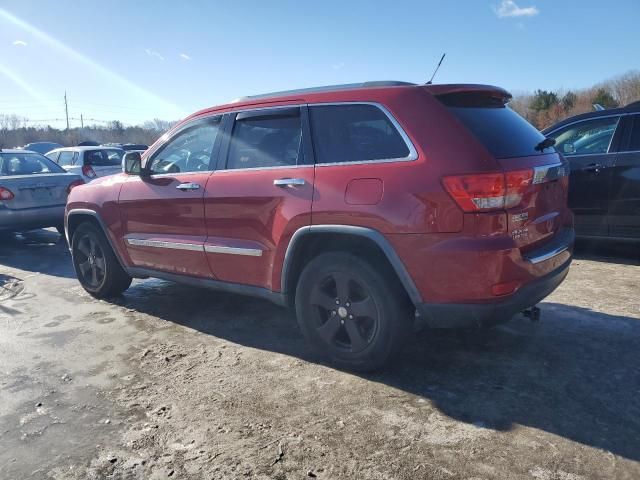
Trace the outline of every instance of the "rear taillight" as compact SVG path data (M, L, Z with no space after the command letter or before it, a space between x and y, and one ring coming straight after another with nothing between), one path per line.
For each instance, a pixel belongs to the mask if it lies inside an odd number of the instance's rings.
M95 172L90 165L83 165L82 170L83 175L89 178L96 178L97 176Z
M0 187L0 200L11 200L15 197L12 191L6 188L2 187Z
M516 207L520 205L534 183L534 169L527 169L507 172L453 176L443 177L443 185L459 206L466 212L474 212L498 210Z
M67 188L67 194L69 194L73 188L84 184L85 183L82 179L78 179L69 184L69 185Z

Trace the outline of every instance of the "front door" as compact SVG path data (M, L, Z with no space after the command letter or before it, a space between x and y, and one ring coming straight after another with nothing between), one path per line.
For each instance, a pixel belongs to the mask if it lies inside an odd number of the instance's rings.
M146 160L142 176L132 176L123 185L119 199L119 204L124 235L124 242L133 263L136 267L207 278L213 277L204 255L204 244L207 234L204 219L204 193L216 159L216 148L219 144L221 115L192 121L178 131Z
M614 163L615 155L610 149L620 116L589 119L571 124L549 135L556 139L556 147L566 158L569 162L571 171L569 193L569 206L575 214L575 227L578 235L589 236L608 236L607 214L611 185L611 169Z
M216 278L229 282L255 286L280 291L279 267L283 263L284 247L297 228L310 225L314 180L314 170L310 145L307 134L305 107L280 107L230 114L228 129L231 138L222 149L220 166L207 183L205 198L205 214L208 237L205 244L205 252Z
M614 237L640 239L640 114L626 116L622 119L625 123L624 136L612 170L612 181L611 198L609 206L610 235Z

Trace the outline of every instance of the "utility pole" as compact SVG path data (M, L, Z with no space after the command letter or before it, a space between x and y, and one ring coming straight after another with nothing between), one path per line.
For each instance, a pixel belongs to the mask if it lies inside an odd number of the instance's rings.
M66 126L66 129L69 130L69 117L68 110L67 95L65 90L64 100L65 104Z
M82 113L80 117L81 123L81 129L85 128L84 127L83 120L83 115Z

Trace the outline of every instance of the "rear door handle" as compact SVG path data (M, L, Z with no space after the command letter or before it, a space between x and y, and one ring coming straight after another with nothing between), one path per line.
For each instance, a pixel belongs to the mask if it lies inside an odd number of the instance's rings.
M275 179L273 182L275 186L282 187L294 187L301 186L305 185L305 180L301 178L283 178L279 179Z
M597 174L598 173L604 168L606 168L604 166L600 164L594 163L595 164L590 164L586 166L584 170L587 171L593 172Z
M200 184L194 183L188 182L190 183L182 183L177 186L176 185L176 189L183 191L188 191L197 190L200 188Z

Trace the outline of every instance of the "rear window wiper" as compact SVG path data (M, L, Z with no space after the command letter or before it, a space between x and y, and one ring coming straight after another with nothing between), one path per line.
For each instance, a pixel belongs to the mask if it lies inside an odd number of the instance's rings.
M535 146L535 150L538 151L542 152L546 149L552 147L556 144L556 140L553 138L547 137Z

